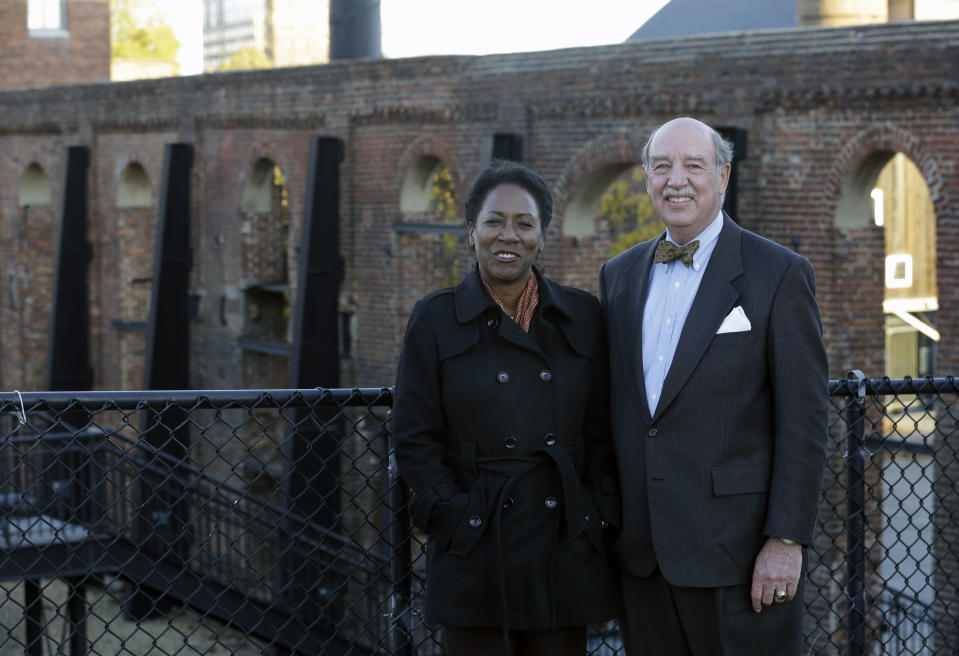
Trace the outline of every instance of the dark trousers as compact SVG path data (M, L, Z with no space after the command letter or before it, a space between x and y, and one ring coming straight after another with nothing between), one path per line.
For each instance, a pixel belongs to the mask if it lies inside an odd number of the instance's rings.
M766 607L758 614L752 610L749 585L714 588L688 588L671 586L657 569L650 577L637 578L624 574L621 579L624 614L620 621L624 647L628 656L782 656L800 656L803 585L802 579L795 600Z
M586 648L586 626L566 627L548 631L509 631L510 647L510 656L584 656ZM444 626L446 656L495 656L505 654L503 632L501 628Z

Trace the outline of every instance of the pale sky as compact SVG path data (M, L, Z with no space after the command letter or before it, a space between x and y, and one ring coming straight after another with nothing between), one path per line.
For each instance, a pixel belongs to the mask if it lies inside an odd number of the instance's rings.
M669 0L380 0L383 57L396 58L440 54L485 54L545 50L572 47L622 43ZM168 0L162 4L181 43L179 58L181 75L203 73L202 37L203 2L199 0Z

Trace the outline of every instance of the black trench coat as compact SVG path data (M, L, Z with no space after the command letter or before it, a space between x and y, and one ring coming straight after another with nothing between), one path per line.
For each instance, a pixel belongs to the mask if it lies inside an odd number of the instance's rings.
M584 291L564 287L539 276L539 303L528 335L491 300L475 270L456 287L435 292L418 302L410 316L399 364L392 424L398 467L413 491L410 509L413 522L428 534L426 621L435 624L541 630L603 622L617 616L618 596L614 575L606 556L603 530L619 525L619 498L608 425L607 355L598 299Z

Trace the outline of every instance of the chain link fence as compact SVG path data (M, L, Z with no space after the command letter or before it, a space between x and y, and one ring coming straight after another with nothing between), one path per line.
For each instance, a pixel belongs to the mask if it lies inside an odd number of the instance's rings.
M391 468L389 442L390 389L167 392L0 393L0 587L0 654L211 654L443 654L441 629L422 623L426 538L411 527L406 512L407 490ZM959 655L959 389L952 378L893 381L852 376L829 384L832 401L830 447L815 543L808 552L804 654L900 654L951 656ZM598 656L622 653L616 623L590 629L588 651Z

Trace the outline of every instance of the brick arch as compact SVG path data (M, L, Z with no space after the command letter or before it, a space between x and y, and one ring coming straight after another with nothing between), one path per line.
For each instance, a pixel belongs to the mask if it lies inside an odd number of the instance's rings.
M828 270L830 292L824 291L823 296L842 300L828 318L824 316L824 327L833 346L835 367L840 370L859 368L869 373L885 370L885 333L875 327L883 325L885 234L872 224L869 192L882 168L898 152L906 156L918 167L929 190L936 216L938 249L941 254L948 248L941 240L941 220L949 211L946 189L937 160L915 133L888 123L867 127L854 135L838 152L827 174L822 197L823 221L830 223L835 246L835 255ZM950 303L950 289L939 286L940 306ZM941 333L947 337L947 331L940 325ZM943 279L939 270L936 277ZM853 279L856 285L847 285ZM944 345L941 341L940 354Z
M642 149L649 135L639 130L619 130L594 138L579 150L564 167L553 186L554 204L554 222L560 227L562 234L574 237L595 236L595 226L587 225L588 216L597 197L624 170L641 162Z
M453 179L453 194L460 206L465 197L464 178L454 154L445 142L432 136L420 136L404 149L397 163L394 181L396 192L396 206L402 213L405 204L410 211L423 211L427 208L416 200L405 200L403 195L413 192L413 188L433 171L424 171L424 165L433 158L448 168Z
M827 176L825 205L833 208L833 219L840 230L852 224L840 214L853 208L854 199L844 198L844 194L854 192L857 184L865 184L874 171L876 175L892 155L899 151L915 163L925 179L937 217L941 217L946 213L948 204L945 194L945 185L936 160L927 150L918 136L906 130L887 124L865 128L847 142L837 155Z

